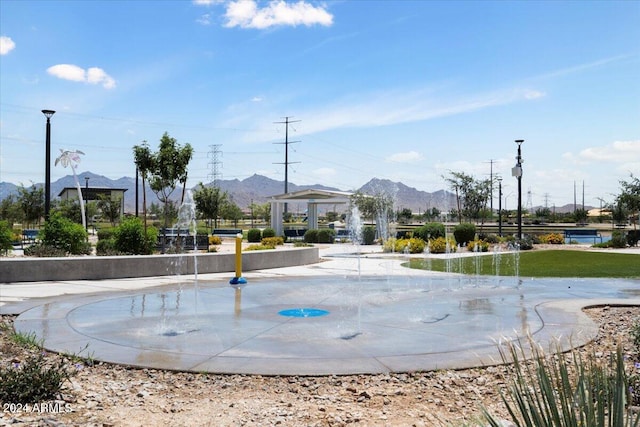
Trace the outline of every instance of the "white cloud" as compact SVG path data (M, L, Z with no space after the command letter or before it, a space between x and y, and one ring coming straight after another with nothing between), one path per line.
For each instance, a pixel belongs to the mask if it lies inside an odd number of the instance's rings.
M5 36L1 36L0 39L0 55L5 55L7 54L15 48L15 42L9 37Z
M116 84L115 80L106 73L102 68L92 67L85 71L83 68L72 64L58 64L48 68L47 71L49 74L62 79L93 84L102 84L103 87L107 89L111 89L115 88Z
M195 21L198 23L206 26L211 24L211 15L208 13L202 15Z
M223 0L193 0L193 4L200 6L208 6L216 4L222 3L225 1Z
M631 161L640 161L640 140L633 141L616 141L608 145L597 147L590 147L581 151L578 155L578 158L588 161L603 162L625 163Z
M252 102L261 102L263 101L263 97L259 96L256 96L251 99Z
M393 154L387 158L387 162L406 163L412 163L417 162L423 159L423 155L415 151L409 151L407 152L402 152Z
M295 3L288 3L283 0L277 0L271 1L265 8L259 8L255 0L238 0L228 3L225 15L227 21L225 27L235 27L264 29L276 26L294 26L303 25L308 26L317 25L330 26L333 22L333 16L321 7L316 7L302 0Z

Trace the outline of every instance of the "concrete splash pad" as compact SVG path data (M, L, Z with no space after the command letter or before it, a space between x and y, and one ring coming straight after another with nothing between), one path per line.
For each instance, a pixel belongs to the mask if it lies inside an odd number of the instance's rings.
M252 280L243 287L233 287L222 281L175 286L157 291L79 296L59 299L24 312L15 321L16 331L27 333L34 332L47 349L86 356L103 361L150 368L203 372L275 375L318 375L422 371L492 365L500 362L497 343L522 339L529 334L543 347L565 347L582 345L596 336L597 328L580 310L583 306L601 304L638 304L638 281L616 280L541 279L516 282L513 278L481 278L445 275L339 278L335 276L293 277ZM279 312L301 308L324 310L329 313L321 316L282 316Z

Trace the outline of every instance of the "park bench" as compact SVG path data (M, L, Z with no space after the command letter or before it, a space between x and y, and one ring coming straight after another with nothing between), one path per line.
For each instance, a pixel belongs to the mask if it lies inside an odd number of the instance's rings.
M575 229L564 229L564 235L565 243L571 243L572 239L587 239L592 238L595 245L597 238L602 243L602 237L600 233L595 229L577 228Z
M167 228L161 230L158 236L158 241L157 245L158 249L162 248L164 243L164 247L175 246L178 235L182 241L181 245L189 249L193 249L193 237L190 230L182 228ZM209 245L208 236L197 234L196 237L196 245L197 249L202 250L208 249Z
M350 233L348 229L338 229L334 238L335 243L336 242L343 242L347 241L351 239L351 237Z
M35 229L23 229L22 234L22 247L26 245L34 244L36 241L39 230Z
M296 240L303 240L306 229L284 229L284 234L287 239L287 241Z
M242 234L242 230L240 229L213 229L212 234L213 236L222 237L228 237L235 238L238 234Z

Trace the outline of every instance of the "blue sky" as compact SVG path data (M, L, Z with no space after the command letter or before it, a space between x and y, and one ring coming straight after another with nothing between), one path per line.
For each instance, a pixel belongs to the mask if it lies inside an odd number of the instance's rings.
M84 151L78 171L88 170L114 179L135 174L131 147L146 139L154 151L165 130L182 144L190 143L196 152L189 169L189 185L211 181L212 145L219 145L222 179L243 179L256 173L284 180L284 125L277 123L291 117L289 149L289 181L296 184L322 184L350 191L376 177L398 181L427 192L447 188L443 178L452 170L487 179L491 171L502 176L507 209L515 207L517 183L510 172L515 163L516 139L523 139L523 191L531 194L532 205L558 206L573 202L575 181L580 204L584 181L585 203L597 206L619 192L619 181L640 175L640 1L324 1L55 1L1 0L0 9L0 181L28 184L44 181L45 118L41 109L52 109L52 159L63 149ZM52 166L52 180L71 173L70 169Z

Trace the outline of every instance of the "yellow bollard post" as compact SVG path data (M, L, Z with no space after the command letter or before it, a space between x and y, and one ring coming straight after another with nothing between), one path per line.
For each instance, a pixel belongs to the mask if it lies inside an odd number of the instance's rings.
M237 234L236 238L235 253L235 277L230 280L230 284L234 285L243 284L247 283L246 279L242 277L242 234Z

